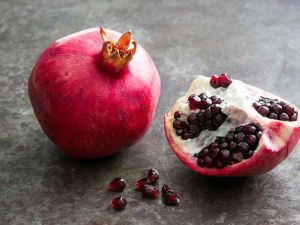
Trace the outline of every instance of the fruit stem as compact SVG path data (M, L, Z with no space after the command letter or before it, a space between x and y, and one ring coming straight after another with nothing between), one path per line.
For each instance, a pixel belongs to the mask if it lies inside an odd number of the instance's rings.
M104 28L100 26L100 34L103 40L103 44L101 53L102 61L103 65L116 72L118 72L126 66L131 60L136 52L137 44L135 41L131 41L131 32L130 30L124 33L119 39L115 45L114 41L110 38L109 38ZM131 43L133 44L133 48L129 49L128 49Z

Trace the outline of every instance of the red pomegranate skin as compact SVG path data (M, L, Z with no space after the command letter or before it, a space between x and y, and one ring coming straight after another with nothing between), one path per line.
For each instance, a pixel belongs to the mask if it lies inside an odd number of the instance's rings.
M160 77L150 56L141 45L137 45L137 50L131 61L118 73L110 72L102 66L100 54L103 42L99 32L99 28L91 28L65 37L54 42L41 54L32 71L28 84L29 97L36 116L43 130L56 145L67 154L79 158L97 158L115 154L131 146L141 139L149 127L154 116L160 92ZM106 29L107 35L116 42L121 34L115 31Z
M256 152L252 157L239 163L221 169L201 167L197 165L197 158L190 155L182 150L181 146L176 143L173 138L172 133L173 128L168 121L169 116L165 113L164 120L164 128L166 137L171 148L177 157L188 167L192 170L203 175L218 177L229 177L252 176L261 175L270 171L287 158L294 149L300 137L300 117L295 121L286 123L293 123L293 126L288 127L284 125L284 122L275 120L266 127L263 127L263 133L261 137L259 145L255 152ZM259 92L263 96L275 99L275 98L280 99L280 98L264 90L252 86L254 92ZM274 140L281 137L285 140L275 145Z

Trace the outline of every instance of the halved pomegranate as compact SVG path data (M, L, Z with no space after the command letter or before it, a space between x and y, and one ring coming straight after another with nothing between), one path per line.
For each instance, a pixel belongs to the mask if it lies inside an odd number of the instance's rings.
M185 96L178 99L169 113L165 114L164 121L165 134L170 145L175 153L183 163L193 170L204 175L215 176L246 176L259 175L268 172L285 159L291 152L300 138L300 120L298 116L298 109L290 103L268 92L246 84L237 80L231 80L228 75L219 77L215 75L210 79L209 77L201 76L194 80ZM226 84L222 86L217 84L222 82Z

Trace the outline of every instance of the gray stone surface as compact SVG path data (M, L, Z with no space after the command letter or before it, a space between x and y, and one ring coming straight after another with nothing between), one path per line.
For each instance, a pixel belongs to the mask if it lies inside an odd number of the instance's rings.
M94 225L99 224L218 224L300 224L300 157L299 145L287 160L274 170L262 176L249 178L221 179L205 177L190 171L173 155L164 136L162 118L177 98L185 92L197 73L207 74L225 72L236 78L265 89L285 98L299 106L300 63L300 2L296 0L292 1L194 1L188 0L166 1L149 1L127 0L98 1L44 0L39 1L27 0L0 0L0 181L0 224L31 224L35 225L82 224ZM104 159L91 161L81 161L67 157L58 151L42 132L33 114L27 94L27 80L33 65L39 54L52 41L65 35L90 27L101 25L120 31L132 29L134 37L151 53L160 73L162 82L162 91L155 119L150 130L140 143L116 156ZM140 194L134 191L134 182L145 175L146 171L152 167L157 168L161 175L161 184L170 183L180 195L182 203L179 207L165 207L161 200L142 200ZM124 177L129 185L124 194L128 201L128 207L120 213L109 208L111 198L119 195L107 192L106 185L111 179L118 176Z

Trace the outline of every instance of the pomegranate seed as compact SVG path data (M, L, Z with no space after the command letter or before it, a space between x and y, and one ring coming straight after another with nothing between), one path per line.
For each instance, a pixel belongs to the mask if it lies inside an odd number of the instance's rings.
M108 186L108 188L110 191L117 192L122 192L124 189L126 185L126 183L124 179L120 178L116 178L110 182Z
M282 106L278 104L274 103L270 106L270 110L275 113L277 114L282 112Z
M159 178L159 174L157 170L155 169L150 169L148 172L148 179L149 179L151 183L155 184Z
M219 148L215 147L214 148L210 148L209 151L209 155L211 159L212 157L212 159L217 157L219 150Z
M234 153L233 153L231 157L234 162L237 163L242 161L243 159L243 154L240 152L236 152Z
M244 133L240 132L236 134L235 135L235 140L236 142L240 142L244 139L245 135Z
M297 113L295 113L290 117L290 121L296 121L297 119L297 115L298 117Z
M222 150L221 150L218 155L219 155L219 158L224 162L228 162L229 160L230 151L226 149Z
M262 105L258 102L254 102L253 105L254 108L257 109Z
M269 113L269 108L268 108L265 106L261 106L256 110L263 116L267 116Z
M149 185L145 185L143 189L142 190L142 196L148 198L154 199L158 197L159 195L159 191L156 187Z
M286 114L290 116L292 116L294 112L294 107L288 104L287 104L283 106L283 109Z
M208 99L202 99L199 103L199 108L202 109L207 109L212 103L211 99L207 98Z
M220 86L221 86L225 88L227 88L232 82L230 78L227 74L222 74L219 76L219 80Z
M176 129L183 129L187 127L187 126L186 122L182 121L181 121L177 119L178 120L174 120L173 123L173 127Z
M150 180L147 178L143 178L137 181L136 182L135 187L136 185L136 190L139 191L141 191L146 184L150 184Z
M163 196L163 197L168 193L174 193L172 189L172 188L165 184L164 184L161 191Z
M277 114L273 113L270 113L269 117L268 115L268 118L273 119L278 119L278 118Z
M279 117L280 120L283 121L289 121L289 116L285 113L281 113Z
M241 142L237 145L237 150L242 151L240 152L244 153L248 150L249 146L246 142L243 141Z
M212 75L210 81L210 83L213 88L217 88L220 87L219 79L217 75Z
M245 134L251 134L255 133L256 129L257 128L253 125L249 124L249 125L244 126L242 130Z
M220 160L218 159L213 162L214 166L215 167L219 169L224 168L226 165Z
M123 197L118 197L113 199L112 199L111 203L111 207L114 209L121 210L125 208L127 204L127 202L125 198Z
M174 119L176 119L180 118L180 113L181 112L177 111L174 113Z
M247 136L243 139L251 146L254 145L256 142L256 136L254 135L245 135Z
M235 150L237 145L235 142L230 142L228 146L229 150Z
M201 100L196 94L192 94L191 97L190 95L188 99L189 103L189 107L191 110L196 109L199 107L199 104Z
M190 124L197 125L198 123L197 114L195 113L191 113L187 118L187 122Z
M165 203L168 205L178 205L180 201L178 196L176 195L178 194L172 193L167 193L164 198Z

